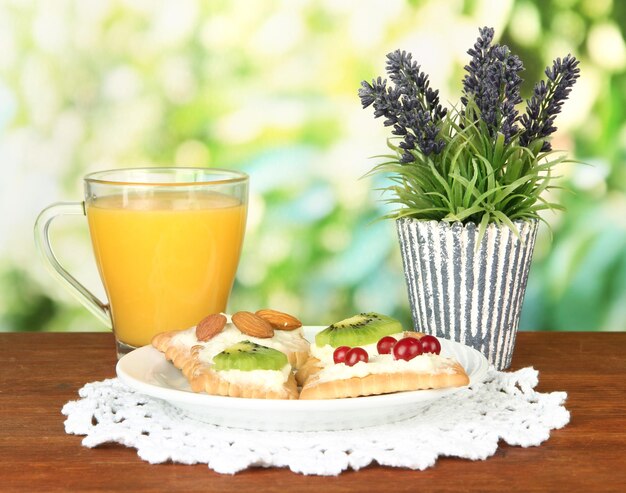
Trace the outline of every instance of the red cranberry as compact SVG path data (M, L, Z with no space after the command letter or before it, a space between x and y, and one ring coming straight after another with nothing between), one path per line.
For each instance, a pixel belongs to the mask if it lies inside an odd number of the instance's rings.
M336 364L345 362L347 353L351 348L348 346L340 346L335 349L333 353L333 359Z
M361 361L368 362L368 353L364 349L359 347L356 347L349 350L346 355L345 360L345 364L349 366L353 366Z
M429 353L440 354L441 349L441 345L437 338L431 335L425 335L419 340L421 347L422 353Z
M397 342L394 346L392 352L393 350L394 359L398 360L402 359L407 361L412 359L418 355L422 354L422 350L421 345L418 339L411 337L406 337Z
M396 344L397 340L393 337L389 336L385 336L378 341L377 346L377 350L379 354L390 354L394 345Z

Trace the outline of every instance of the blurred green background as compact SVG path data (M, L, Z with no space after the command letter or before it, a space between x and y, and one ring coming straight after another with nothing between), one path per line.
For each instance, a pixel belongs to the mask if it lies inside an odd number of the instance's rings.
M48 275L34 249L32 227L39 211L54 201L81 200L84 173L108 168L151 165L208 166L242 169L252 176L251 206L244 251L230 305L231 310L271 307L298 314L306 324L324 324L365 309L396 315L409 324L409 308L393 221L374 221L384 211L375 188L384 184L383 178L358 179L377 162L368 157L384 152L388 129L361 108L356 93L361 80L383 74L386 53L400 47L412 52L447 102L458 101L467 49L474 43L480 25L494 26L498 38L523 58L526 96L552 59L571 52L581 59L582 76L558 120L554 147L589 165L565 165L560 169L567 191L557 197L567 208L567 213L545 216L554 233L541 226L520 326L522 330L626 330L626 2L615 0L508 0L244 1L170 1L56 0L47 2L3 1L0 5L0 286L0 331L82 331L105 329ZM104 297L93 260L85 220L77 217L55 222L53 244L66 267L95 292Z

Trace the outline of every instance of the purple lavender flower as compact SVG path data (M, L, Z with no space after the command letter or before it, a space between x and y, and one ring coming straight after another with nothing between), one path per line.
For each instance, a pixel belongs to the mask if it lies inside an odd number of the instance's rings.
M503 133L506 145L514 138L519 131L517 123L519 119L518 112L514 107L522 101L519 91L522 81L518 74L524 69L521 61L517 56L512 54L507 46L491 45L494 34L493 28L484 27L479 30L480 35L473 47L467 52L472 58L465 68L466 74L463 81L464 95L461 100L466 108L470 98L474 100L479 112L478 116L484 123L491 137L495 137L498 132Z
M534 141L538 139L544 139L540 152L546 152L552 150L552 146L547 139L556 129L553 122L561 109L564 102L569 96L572 88L579 76L580 71L578 67L579 61L569 53L563 60L557 58L553 63L552 67L547 67L545 71L547 82L542 80L534 86L533 96L527 102L526 112L520 120L524 130L520 136L520 144L527 147Z
M412 54L398 50L387 55L387 71L394 87L387 87L387 80L375 79L370 83L363 81L359 94L364 109L373 104L375 117L385 116L384 126L393 126L392 134L403 137L400 147L403 151L401 158L403 165L416 161L412 151L418 149L426 156L440 153L446 144L438 137L441 121L447 112L439 102L438 91L432 89L427 76L412 58Z
M571 54L563 59L556 59L551 67L546 68L547 81L541 81L535 85L532 98L528 100L525 114L520 117L516 107L521 103L520 88L523 81L519 74L524 69L521 60L504 45L493 44L494 28L484 27L479 29L479 37L468 53L471 57L463 81L462 109L455 112L453 117L446 118L447 110L440 104L438 91L431 88L428 77L406 51L397 50L387 55L386 71L389 75L390 83L380 77L369 82L363 81L358 93L364 109L373 105L375 118L384 117L384 125L393 127L392 134L402 138L399 147L401 151L400 162L406 164L416 161L417 157L442 154L447 142L452 142L452 136L440 134L445 121L456 122L462 129L476 121L475 130L495 144L499 136L503 136L505 146L513 143L528 147L538 140L542 140L541 151L551 151L551 145L547 139L556 129L554 121L579 74L578 62ZM460 128L453 124L444 128Z
M420 70L420 66L416 62L412 60L412 55L404 51L397 50L387 55L387 60L386 69L391 79L395 84L400 93L406 95L409 100L421 106L421 109L430 113L432 119L436 120L440 120L446 115L446 109L439 104L438 90L434 90L430 88L430 83L426 74Z
M472 57L468 65L464 67L467 73L464 78L463 83L464 89L464 93L468 95L473 94L477 94L481 92L482 81L486 76L486 67L488 66L492 50L491 44L494 34L494 28L483 27L479 29L480 35L473 47L469 49L467 53ZM468 97L464 96L460 99L466 107L468 101Z

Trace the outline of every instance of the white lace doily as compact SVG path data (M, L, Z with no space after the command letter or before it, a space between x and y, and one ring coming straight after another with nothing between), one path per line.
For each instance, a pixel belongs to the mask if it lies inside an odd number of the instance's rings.
M565 392L539 393L534 390L538 382L538 372L530 367L512 373L498 372L492 368L483 383L442 398L430 405L418 416L401 422L363 429L328 432L288 432L239 430L211 425L192 420L181 411L163 401L142 395L128 388L116 378L87 384L79 392L81 400L68 402L61 411L66 416L65 429L68 434L86 435L82 442L85 447L95 447L106 442L115 442L137 449L140 458L154 464L170 461L187 464L204 463L215 472L232 474L252 466L285 467L302 474L336 475L349 468L357 470L375 462L381 465L423 470L433 465L439 456L452 456L474 460L483 459L495 454L500 438L510 445L537 446L549 438L550 431L565 426L571 417L563 404L567 396Z

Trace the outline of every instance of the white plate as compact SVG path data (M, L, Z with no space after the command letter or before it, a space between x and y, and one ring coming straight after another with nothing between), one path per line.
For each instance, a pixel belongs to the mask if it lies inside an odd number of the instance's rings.
M190 417L211 424L255 430L312 431L349 429L393 422L416 416L424 406L434 400L455 392L459 388L402 392L390 394L344 399L318 400L271 400L224 397L192 392L184 376L157 350L150 346L143 346L124 356L118 363L116 369L118 377L130 387L141 393L164 400L186 412ZM442 355L454 357L465 369L472 384L482 381L489 367L486 357L474 349L456 342L441 339ZM314 334L326 327L304 327L305 336L310 340L314 340Z

